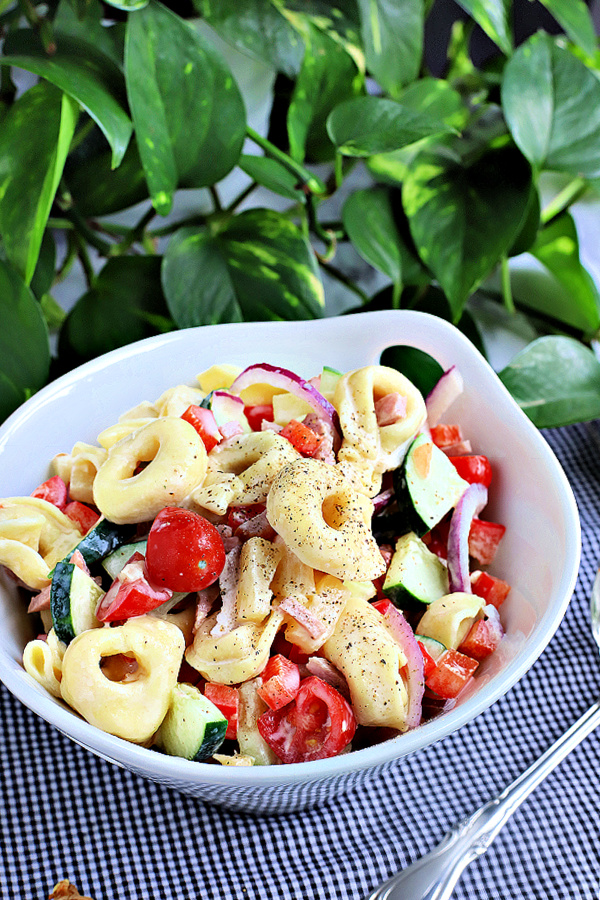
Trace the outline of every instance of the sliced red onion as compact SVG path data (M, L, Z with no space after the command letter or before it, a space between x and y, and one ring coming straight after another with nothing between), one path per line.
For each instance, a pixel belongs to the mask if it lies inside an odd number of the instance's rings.
M453 365L443 373L439 380L427 396L425 400L427 412L427 419L430 427L436 425L439 421L441 417L462 392L464 386L462 377L456 366Z
M258 383L264 383L291 393L308 403L318 415L330 423L334 430L339 433L339 418L337 412L330 402L326 400L314 386L299 376L287 369L265 363L250 365L236 378L230 387L230 391L238 394L248 386Z
M307 660L306 667L309 673L318 677L329 684L337 690L348 700L350 700L350 691L346 680L340 671L330 662L326 659L321 657L313 656Z
M388 506L394 497L394 490L391 488L383 491L373 498L373 512L375 516Z
M448 550L447 555L450 592L457 592L472 593L472 589L469 568L469 534L473 518L477 516L486 505L488 496L487 488L481 484L475 483L469 485L457 503L450 522L448 537Z
M324 636L327 630L326 625L307 608L301 601L294 597L288 596L281 601L278 608L289 615L297 622L306 629L311 638L318 640Z
M408 696L408 706L406 720L407 728L411 729L419 725L421 720L422 704L424 689L424 663L423 656L412 629L400 611L390 604L383 617L386 625L392 635L402 650L407 660L407 673L406 684Z
M499 613L496 607L491 604L488 604L484 607L483 611L490 627L493 638L499 642L504 635L504 629L500 619Z

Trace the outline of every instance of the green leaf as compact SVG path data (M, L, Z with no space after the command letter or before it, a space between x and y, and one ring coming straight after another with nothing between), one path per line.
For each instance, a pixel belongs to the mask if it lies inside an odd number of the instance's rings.
M200 187L213 184L223 178L237 163L245 136L246 117L242 98L232 74L215 48L186 21L157 2L151 2L148 6L128 18L125 58L127 89L136 130L138 146L154 206L160 214L166 214L171 209L173 193L177 187Z
M600 177L600 81L584 64L568 51L557 46L548 35L540 32L519 47L506 65L502 83L502 105L507 123L516 142L526 157L538 168L561 171L591 179Z
M587 334L592 334L600 328L600 295L592 277L581 263L579 255L579 242L575 223L569 214L565 213L539 232L537 239L530 251L556 278L564 291L556 295L550 293L539 296L528 292L522 299L525 304L582 331Z
M515 147L499 140L489 144L484 133L478 140L477 136L463 144L456 140L448 140L446 148L428 149L419 154L406 176L403 188L403 202L414 242L421 259L433 272L448 298L455 320L459 318L467 299L510 248L521 228L528 206L531 184L531 170L528 163Z
M357 190L348 197L343 208L343 224L349 237L359 254L371 265L388 276L399 289L402 282L403 258L408 252L397 228L388 191L383 186L371 189Z
M469 113L461 95L448 82L441 79L427 77L415 81L401 92L398 100L403 106L428 114L451 128L462 130L467 123ZM410 167L415 156L428 141L435 141L435 136L395 151L375 155L370 157L367 164L370 170L378 179L396 183L402 183L406 173Z
M139 10L143 8L148 4L149 0L104 0L108 5L120 10L128 12Z
M307 152L311 159L322 161L333 158L336 152L326 132L326 120L332 109L340 103L356 95L362 88L363 80L354 61L342 46L326 34L309 25L306 30L306 50L302 66L295 84L288 111L287 125L290 153L296 161L303 162Z
M105 216L128 208L149 198L149 193L144 171L134 135L118 168L112 170L110 150L101 134L97 131L89 136L76 151L70 154L65 167L65 181L79 213L85 217ZM94 139L100 137L100 142Z
M430 392L443 374L443 368L431 355L417 348L405 345L397 345L386 348L381 355L380 364L393 368L400 372L414 384L424 397Z
M9 32L5 40L3 54L0 58L0 64L17 66L41 77L53 84L80 104L96 122L105 135L112 149L112 166L118 166L126 150L132 131L132 125L126 110L127 105L122 74L113 60L82 39L55 32L57 50L52 56L48 56L35 31L23 29Z
M600 417L600 363L590 349L575 339L561 336L547 336L538 339L530 344L509 363L498 375L519 405L537 427L541 428L562 426L576 422L587 421Z
M392 96L396 96L400 88L417 77L420 67L423 50L424 16L424 0L358 0L361 22L361 28L367 68L375 80Z
M124 22L107 24L104 19L104 10L101 4L88 2L90 0L81 0L81 9L76 9L77 4L66 0L60 0L53 22L54 31L75 38L82 39L85 43L92 44L106 56L111 58L121 70L123 66L124 34Z
M532 246L536 239L540 225L541 205L539 193L536 185L532 183L526 212L519 232L513 244L506 255L511 256L516 256L528 251Z
M63 324L66 317L66 312L58 303L50 293L44 293L40 299L40 306L49 331L58 331Z
M43 235L39 255L34 273L30 283L30 287L35 296L40 300L50 290L54 280L56 265L56 246L52 231L47 228Z
M304 200L304 193L298 186L298 179L278 161L272 158L249 155L241 155L239 162L239 166L247 175L259 184L279 195L295 201L300 202Z
M220 232L180 230L169 243L163 264L162 279L169 309L178 326L185 327L229 321L282 319L296 320L309 319L323 315L324 303L323 290L313 252L299 228L281 213L268 209L253 209L230 218Z
M47 221L63 170L79 112L78 106L71 98L45 82L40 82L25 92L11 107L4 121L0 139L0 229L6 254L29 285L36 266Z
M471 15L474 20L498 47L508 56L512 50L512 41L509 24L510 0L457 0L460 6Z
M589 55L594 56L597 49L597 40L593 21L587 5L583 0L540 0L560 25L570 39Z
M59 342L59 357L72 365L91 359L111 350L161 332L164 328L156 328L156 316L166 321L169 315L160 283L161 258L157 256L123 256L109 259L98 275L93 287L80 298L68 315L61 330Z
M0 260L0 320L2 324L0 331L0 421L7 416L46 382L49 373L50 355L47 328L39 305L32 293L15 270Z
M364 96L345 101L335 108L330 115L327 122L327 129L331 139L341 153L345 155L361 157L379 153L386 153L408 145L430 135L448 133L456 130L436 117L416 111L392 100L370 96Z
M237 0L193 0L195 7L198 11L223 39L253 58L267 63L290 77L295 77L300 69L304 53L304 47L302 37L271 0L246 0L242 3Z

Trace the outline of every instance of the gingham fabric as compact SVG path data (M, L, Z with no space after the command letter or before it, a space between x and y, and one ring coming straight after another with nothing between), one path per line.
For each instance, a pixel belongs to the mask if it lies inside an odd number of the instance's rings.
M530 765L600 694L600 658L589 628L589 594L600 555L600 432L593 423L545 433L569 476L577 498L583 526L583 558L576 591L561 626L536 664L507 695L468 725L427 750L387 767L383 776L323 808L279 818L256 818L225 812L148 781L94 757L28 711L2 686L0 841L2 845L0 896L17 900L45 900L58 880L67 878L94 900L311 900L315 898L362 900L381 881L434 846L453 822L467 816ZM600 897L600 733L595 733L567 757L517 811L485 854L466 869L455 891L456 900L595 900Z

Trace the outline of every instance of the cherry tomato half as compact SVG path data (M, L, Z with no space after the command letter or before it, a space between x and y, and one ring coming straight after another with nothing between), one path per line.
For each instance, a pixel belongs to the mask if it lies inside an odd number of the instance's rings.
M353 738L357 723L351 707L338 691L317 676L311 676L302 680L296 699L280 710L268 710L258 718L258 730L263 738L282 762L291 763L334 757L341 752Z
M156 516L148 536L146 555L146 564L150 580L156 584L177 591L189 592L201 590L217 580L225 564L225 552L221 536L215 527L202 516L192 511L176 507L166 507Z

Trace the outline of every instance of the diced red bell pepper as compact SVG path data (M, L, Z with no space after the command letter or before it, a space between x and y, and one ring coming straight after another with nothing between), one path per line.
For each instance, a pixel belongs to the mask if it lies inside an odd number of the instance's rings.
M260 404L252 406L247 406L243 409L251 429L254 431L261 431L262 423L264 420L272 422L274 419L274 411L272 405L264 404Z
M450 699L458 696L471 680L479 664L477 661L454 649L447 649L438 660L435 670L426 679L426 686L440 697Z
M466 455L464 456L453 456L449 457L450 461L463 479L469 483L477 483L482 484L486 487L489 487L492 479L492 470L491 465L487 457L483 455Z
M430 655L425 646L421 641L417 640L417 643L421 651L423 657L424 665L424 678L425 680L432 674L436 667L436 663L432 656Z
M323 440L322 436L317 434L301 422L292 419L287 425L283 427L279 434L289 440L302 456L313 457Z
M195 428L205 446L207 453L211 451L222 439L222 435L217 425L214 415L211 410L203 407L191 404L186 410L181 417Z
M78 501L71 501L64 507L64 512L70 519L76 523L82 533L86 535L97 522L101 515L95 510L85 504Z
M257 692L271 710L277 710L282 708L292 701L297 696L300 685L300 675L298 666L280 653L270 658L262 674L262 684L257 688Z
M441 449L460 443L462 440L462 434L460 426L455 424L439 424L430 428L431 437L434 444Z
M500 542L506 530L505 526L501 524L474 518L471 525L469 536L469 555L482 565L486 565L492 562L494 558Z
M447 559L447 550L449 527L449 519L444 519L439 523L430 531L423 536L422 540L428 547L430 551L442 559Z
M498 609L502 604L511 590L511 586L505 581L486 572L481 571L477 571L471 574L471 584L473 593L485 599L487 604L492 605Z
M40 485L32 492L31 496L40 499L42 499L54 505L61 510L64 510L68 499L68 492L66 484L60 476L54 476Z
M491 654L496 650L501 638L501 631L497 628L487 619L482 619L477 620L473 625L466 637L458 649L462 653L476 660L481 661Z
M237 735L239 712L239 690L234 687L219 683L207 682L204 688L204 694L223 714L227 719L228 723L225 737L228 739L235 739Z
M100 602L96 614L99 621L104 622L120 621L152 611L172 597L173 591L167 588L157 588L150 583L145 572L144 557L136 551L119 574Z

